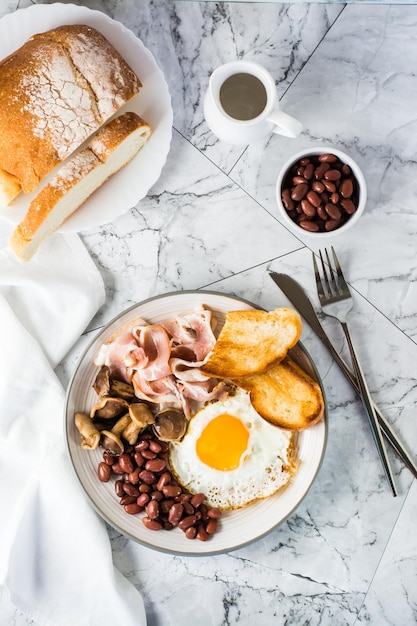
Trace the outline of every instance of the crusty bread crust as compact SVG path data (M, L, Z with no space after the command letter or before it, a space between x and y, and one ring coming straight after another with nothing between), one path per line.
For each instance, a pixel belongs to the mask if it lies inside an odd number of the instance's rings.
M24 218L12 234L8 244L22 261L30 260L46 237L50 235L108 178L131 160L145 144L151 135L151 126L134 112L128 112L116 118L100 129L90 142L87 147L68 159L32 201Z
M141 89L141 82L127 63L104 36L88 25L69 25L33 36L20 48L0 63L0 169L16 177L24 192L29 193L36 189L42 179L73 152Z
M263 371L273 363L284 358L288 350L296 344L301 334L302 326L301 318L297 311L283 307L269 312L261 310L230 311L226 315L226 320L207 362L202 368L205 373L216 378L231 379Z
M309 428L321 420L324 414L324 398L319 384L310 377L291 357L287 356L284 360L280 361L261 373L243 377L234 381L236 385L249 392L252 405L261 417L273 425L283 428L297 431Z

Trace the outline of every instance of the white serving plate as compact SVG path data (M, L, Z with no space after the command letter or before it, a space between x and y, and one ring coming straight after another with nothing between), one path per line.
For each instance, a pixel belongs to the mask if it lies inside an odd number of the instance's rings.
M58 3L49 5L36 5L10 13L0 19L0 59L4 58L23 45L28 38L37 33L44 32L60 25L80 23L89 25L100 31L122 55L137 74L143 85L141 91L116 114L126 111L134 111L152 125L153 133L148 142L135 158L125 167L115 174L82 205L60 228L60 232L78 232L94 228L106 223L123 214L136 205L146 194L159 177L168 155L172 134L173 116L169 91L165 79L152 54L136 36L128 29L102 12L75 5ZM0 216L15 225L22 220L33 197L37 195L43 185L31 194L20 194L10 206L0 210ZM44 184L50 179L50 175L45 179Z
M146 529L141 520L142 514L131 516L125 513L115 494L113 479L108 483L101 483L97 477L97 467L102 458L102 450L88 451L82 449L79 443L79 436L74 424L74 413L78 411L89 412L97 397L92 386L98 371L93 361L100 346L118 330L138 317L152 323L157 323L174 314L188 312L202 305L212 309L221 326L227 311L258 308L250 302L218 293L202 291L185 291L167 294L149 299L131 307L123 312L98 333L82 355L68 387L65 406L65 435L72 465L86 495L97 512L113 527L130 538L148 547L171 553L185 555L205 555L227 552L243 546L260 538L284 522L295 510L306 495L315 479L324 455L327 439L327 410L323 420L313 427L296 435L295 441L296 457L299 462L299 469L288 485L271 497L239 510L224 512L221 522L221 529L206 542L187 539L180 529L153 531ZM319 377L310 356L299 342L291 352L292 357L314 378L320 383Z

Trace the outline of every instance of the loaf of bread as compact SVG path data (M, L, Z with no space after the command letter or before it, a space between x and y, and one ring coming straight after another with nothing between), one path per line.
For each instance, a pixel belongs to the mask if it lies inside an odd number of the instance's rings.
M227 313L225 323L218 337L215 345L206 363L202 368L205 373L216 378L231 379L262 371L276 361L284 358L288 350L296 344L300 336L302 328L301 316L295 310L288 308L278 308L272 311L254 310L231 311Z
M34 192L43 178L77 149L141 89L141 82L127 63L106 38L91 26L83 25L66 25L31 37L22 47L0 62L0 201L5 206L16 196L20 188L26 193Z
M151 126L133 112L127 112L112 120L102 127L90 141L88 146L69 158L57 171L32 201L23 220L12 233L9 243L11 248L22 261L30 260L44 240L59 228L66 219L99 187L113 174L128 163L146 143L152 132Z
M236 379L234 383L250 394L251 403L260 416L273 425L281 428L299 431L314 426L324 415L324 400L320 386L293 360L288 355L286 358L260 373L255 374Z

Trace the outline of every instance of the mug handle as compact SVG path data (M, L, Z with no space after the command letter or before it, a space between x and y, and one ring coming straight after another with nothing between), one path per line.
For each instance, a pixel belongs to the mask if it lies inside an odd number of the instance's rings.
M272 132L282 135L290 138L295 138L299 136L303 128L302 124L297 120L291 116L276 108L271 112L267 118L267 121L273 124Z

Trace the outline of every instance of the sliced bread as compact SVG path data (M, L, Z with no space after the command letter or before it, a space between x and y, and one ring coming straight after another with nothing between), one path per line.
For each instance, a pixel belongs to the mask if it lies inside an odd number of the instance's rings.
M233 380L238 377L261 372L276 361L284 358L288 350L296 344L300 336L302 327L301 317L295 310L288 308L278 308L272 311L254 310L231 311L227 313L225 323L218 337L215 345L206 363L202 368L205 373L213 377Z
M9 243L16 255L23 261L30 260L44 240L59 228L66 219L98 188L113 174L123 167L139 152L151 135L151 126L134 113L128 112L111 121L101 128L85 148L67 160L52 178L32 201L23 220L12 233Z
M249 393L252 405L260 416L270 423L281 428L299 431L310 427L317 423L324 415L324 401L321 389L317 382L312 379L292 358L288 356L261 373L235 379L234 383Z

